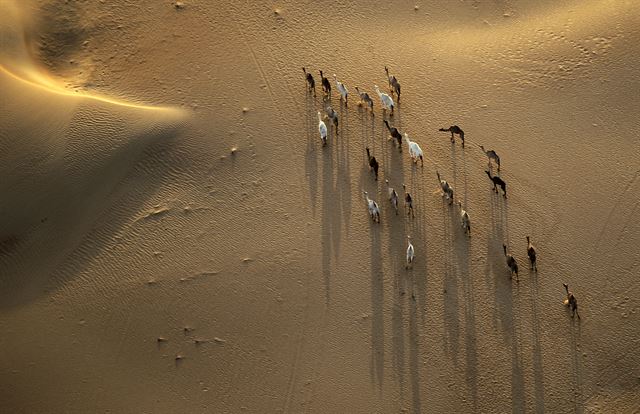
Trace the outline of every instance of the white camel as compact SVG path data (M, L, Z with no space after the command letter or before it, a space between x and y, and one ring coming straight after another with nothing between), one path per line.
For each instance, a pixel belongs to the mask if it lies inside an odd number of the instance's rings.
M394 109L395 105L393 101L392 97L385 93L382 93L377 85L373 85L381 101L382 107L391 110L391 114L393 114Z
M415 252L414 247L411 242L411 236L407 236L408 245L406 253L406 267L407 269L413 265L414 258L415 256Z
M409 149L409 154L414 163L416 163L419 158L422 166L424 164L423 159L423 152L419 145L414 141L411 141L407 133L405 131L404 136L404 138L406 142Z
M345 85L337 80L337 78L336 74L333 75L337 86L337 88L341 96L341 99L344 99L345 103L346 106L347 104L348 94L348 90Z
M326 125L322 120L321 114L319 110L317 113L319 124L318 122L318 127L323 146L326 145L327 141L327 129Z
M464 209L462 206L462 202L458 200L458 204L460 208L461 225L464 229L466 233L470 235L470 229L471 231L470 223L470 219L468 213Z
M377 203L373 200L369 198L368 193L364 190L364 195L366 200L369 213L369 214L373 221L379 223L380 221L380 211Z

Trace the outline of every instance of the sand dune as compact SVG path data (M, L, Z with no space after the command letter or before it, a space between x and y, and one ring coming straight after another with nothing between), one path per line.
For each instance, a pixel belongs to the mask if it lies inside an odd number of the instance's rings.
M63 259L79 245L99 215L111 205L110 197L148 146L162 144L173 137L187 116L182 110L137 104L103 96L70 91L51 77L30 58L29 46L20 35L21 27L10 2L3 5L12 26L3 26L3 39L9 39L3 48L0 72L0 84L5 95L2 105L4 120L0 146L2 153L0 173L3 177L0 189L5 196L0 211L0 242L4 274L1 307L17 304L40 294L48 279Z
M2 2L0 86L3 92L0 138L0 316L3 379L0 394L1 412L380 412L633 412L640 406L638 297L640 154L636 113L640 8L633 2L598 1L443 1L416 4L339 2L258 4L185 1L181 8L170 2ZM315 114L325 106L321 96L307 95L301 67L336 75L351 89L350 106L340 105L336 91L330 100L340 117L340 135L321 148ZM356 105L355 85L373 95L373 84L386 88L385 65L402 81L403 99L392 119L375 103L375 117ZM420 143L427 157L421 169L389 141L381 119L388 119ZM472 238L465 237L455 211L437 193L436 169L451 183L472 219ZM507 201L494 194L484 171L488 163L477 144L498 151L509 190ZM385 179L398 190L404 182L415 197L416 219L394 214L387 201ZM563 282L567 282L580 302L581 321L572 320L563 305ZM519 283L509 280L501 245L506 242L521 266ZM437 128L457 124L464 128L468 144L464 150ZM374 197L382 208L381 225L370 223L362 190ZM527 271L526 236L531 236L539 251L539 273ZM367 167L364 149L369 146L382 166L376 183ZM407 234L411 235L417 257L412 270L403 268Z

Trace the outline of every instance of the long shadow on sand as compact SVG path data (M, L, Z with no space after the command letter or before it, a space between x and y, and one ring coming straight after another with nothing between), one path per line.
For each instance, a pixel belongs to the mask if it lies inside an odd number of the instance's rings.
M409 356L411 377L412 399L412 413L421 413L420 382L420 363L419 359L420 351L418 316L418 309L416 301L412 299L410 302L409 321L410 354Z
M514 295L518 295L518 282L510 279L510 273L506 265L506 261L502 247L503 242L510 249L508 230L508 200L497 194L493 194L490 198L490 207L492 231L488 240L487 255L490 259L487 264L495 269L493 283L495 290L494 323L502 330L505 342L511 345L512 367L511 394L512 408L514 413L524 412L525 397L523 363L519 343L519 318L514 313ZM487 275L493 273L488 268Z
M407 272L402 272L398 278L401 285L399 304L408 303L409 324L408 328L409 356L409 370L412 400L412 413L422 413L421 401L420 352L420 321L424 321L425 316L421 304L426 303L427 293L428 258L426 248L426 215L419 213L426 210L425 198L420 190L424 169L411 163L412 172L408 186L408 191L412 193L416 216L412 218L407 216L401 209L400 215L404 217L402 229L402 240L398 240L394 237L403 247L401 257L403 257L406 249L406 235L411 235L416 252L416 261L413 267ZM388 143L387 153L391 153L390 158L394 172L398 171L398 177L394 180L402 205L404 198L401 184L406 183L402 159L407 157L406 152L406 146L401 153L392 141L388 141L385 137L384 141ZM390 124L403 131L400 104L392 116L388 112L386 118ZM394 343L395 352L403 358L404 340ZM394 337L403 337L401 324L399 335L394 328ZM398 369L398 375L403 376L403 370Z
M344 110L341 105L340 112L340 135L335 138L336 146L337 172L335 193L339 195L338 202L340 213L340 217L344 223L344 227L347 234L349 233L352 202L350 151L350 129L349 110ZM339 243L341 239L339 233L336 233L334 239L336 258L339 251Z
M362 153L359 186L367 191L370 197L378 203L381 211L381 223L375 223L369 218L369 231L371 239L370 259L371 263L371 291L372 325L371 334L372 348L371 375L373 382L377 384L381 392L384 378L384 294L382 238L381 233L383 228L388 225L389 214L385 214L388 210L388 206L379 190L381 180L383 175L384 165L381 165L381 172L379 180L375 180L374 176L369 167L365 147L369 147L376 158L381 159L381 152L376 148L374 119L365 113L364 109L360 107L360 118L364 139L363 144L357 149ZM363 199L363 206L366 204Z
M371 247L370 251L371 263L371 295L372 317L372 350L371 373L375 383L376 381L380 389L382 388L384 369L384 291L383 278L382 257L381 240L379 224L370 221L370 227Z
M582 362L580 357L579 342L581 334L581 325L576 316L568 321L571 341L571 361L574 384L574 396L573 400L574 406L574 412L580 414L584 412L583 380L582 366Z
M454 223L452 231L456 230L456 256L457 274L461 277L464 295L465 343L465 358L466 376L467 384L470 390L474 409L477 411L478 396L477 391L477 384L478 372L476 327L475 312L475 292L474 281L470 266L471 240L465 233L459 223Z
M472 238L467 235L461 225L460 210L456 208L453 217L451 230L455 237L456 273L462 280L464 299L464 328L465 336L464 340L466 380L471 395L474 411L478 411L478 392L477 388L478 366L475 309L475 294L474 279L471 273L470 260ZM453 162L453 184L457 200L462 202L462 206L466 209L468 191L467 174L466 153L468 149L462 148L462 180L458 180L457 153L456 145L452 142L451 149L451 155Z
M322 183L321 237L322 239L322 271L325 288L325 298L326 304L330 304L331 294L331 279L332 237L339 227L339 213L335 207L335 201L333 180L334 162L330 147L325 147L320 150L323 158Z
M532 275L531 279L533 283L532 287L533 291L531 296L532 306L533 356L534 384L535 412L538 413L544 413L545 409L544 384L544 375L542 357L542 351L540 341L540 320L538 308L538 299L539 295L538 284L538 277L537 272L529 271Z
M400 388L400 392L404 394L405 382L405 343L404 320L407 282L412 276L414 269L405 270L406 240L406 215L402 206L403 194L401 185L404 181L404 170L401 155L393 145L387 145L384 160L385 165L389 166L385 170L385 178L389 180L389 186L393 187L398 194L399 202L399 210L397 215L388 200L385 200L387 214L385 226L388 235L387 250L387 256L391 261L393 275L393 297L394 301L391 318L391 324L393 339L392 355L393 363ZM387 142L387 131L383 127L381 136L382 142ZM388 191L385 184L383 192L388 199Z
M305 161L305 173L307 177L312 212L315 216L318 187L318 178L319 172L318 157L322 157L322 195L321 218L321 246L322 252L321 263L325 292L325 303L329 305L331 297L331 273L332 239L334 224L336 220L333 202L333 159L330 147L335 146L333 138L335 133L332 122L326 122L329 133L328 142L325 147L322 146L317 127L318 123L315 99L311 94L307 93L306 98L306 110L305 127L307 142ZM331 102L323 98L320 111L323 115L324 107Z
M317 182L318 172L318 163L316 153L320 144L319 132L317 128L317 112L315 106L315 101L312 95L307 93L305 102L306 106L306 113L304 129L306 134L305 172L308 182L310 197L309 197L313 215L315 215L317 203L318 181Z
M444 316L443 320L446 334L444 344L446 352L452 357L456 366L458 363L458 351L460 347L459 340L460 330L459 311L460 305L458 291L458 276L453 256L457 249L455 241L457 222L454 216L454 206L450 205L443 197L442 204L442 215L444 223L444 231L443 240L445 264L444 265L443 289L444 295Z
M331 281L332 261L338 258L340 250L340 244L342 237L342 222L344 221L347 228L351 211L351 201L350 176L348 118L345 111L340 108L339 116L340 120L339 125L340 133L336 137L334 128L327 126L331 132L327 145L322 148L319 143L315 149L308 149L308 158L321 156L323 160L322 165L322 195L321 228L322 262L322 271L325 288L325 303L329 305L331 298ZM314 166L314 161L307 161L309 179L310 183L315 181L315 172L309 168Z

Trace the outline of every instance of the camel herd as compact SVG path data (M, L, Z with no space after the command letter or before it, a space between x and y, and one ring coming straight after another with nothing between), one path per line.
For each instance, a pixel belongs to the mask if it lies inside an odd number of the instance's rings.
M406 132L402 133L385 119L383 122L391 138L397 142L398 150L402 151L403 141L407 146L411 162L424 164L424 153L418 143L410 138ZM384 113L389 110L392 117L397 106L393 96L399 103L401 91L400 83L396 77L389 74L388 68L384 66L389 88L389 94L380 91L378 85L373 85ZM478 145L488 159L488 168L485 172L492 183L494 192L502 192L503 197L507 199L507 191L506 182L499 176L501 164L499 155L493 150L485 150L484 146ZM337 136L339 122L338 113L328 104L325 108L325 117L318 110L318 129L323 147L328 144L328 128L323 120L330 120ZM380 223L380 207L374 199L370 198L367 192L363 191L369 215L374 223ZM454 188L436 172L442 195L450 205L454 205ZM509 251L507 245L502 244L507 266L511 274L518 281L518 265L516 259ZM570 309L572 318L576 314L579 319L577 299L569 289L567 284L563 283L566 294L565 305ZM439 131L451 133L451 143L455 144L455 135L460 138L463 150L465 146L465 132L457 125L452 125L446 128L440 128ZM462 203L458 201L459 212L461 224L466 234L470 237L471 233L471 221L468 213L464 210ZM356 86L355 88L359 99L359 105L363 105L373 113L374 107L374 102L370 95ZM347 86L339 80L334 73L333 78L340 97L340 104L344 103L347 109L349 93ZM537 272L537 252L527 235L527 253L530 263L531 270ZM389 186L389 182L385 179L389 202L398 215L399 196L395 189ZM374 179L378 181L379 164L367 146L366 151L369 168L373 173ZM407 269L411 267L415 259L415 249L411 241L411 237L407 235L406 265ZM404 197L404 205L407 215L415 217L411 195L403 183ZM303 67L303 71L307 84L309 93L316 97L315 79L312 74ZM321 85L324 97L330 99L332 90L331 83L320 70ZM497 167L497 174L492 174L493 164Z

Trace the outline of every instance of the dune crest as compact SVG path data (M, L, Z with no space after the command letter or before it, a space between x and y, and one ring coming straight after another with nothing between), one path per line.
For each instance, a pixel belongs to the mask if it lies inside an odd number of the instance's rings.
M0 4L0 71L18 81L46 89L50 92L68 96L79 96L100 101L111 104L134 108L161 111L176 111L176 108L148 105L123 100L85 91L77 87L70 87L70 85L79 84L78 79L63 79L59 76L54 76L50 71L46 70L42 62L41 54L46 54L46 47L55 47L48 42L46 46L40 46L40 51L36 51L39 47L31 40L37 36L37 26L33 17L24 12L25 7L21 8L14 2L9 0ZM40 20L46 21L52 16L46 16Z

